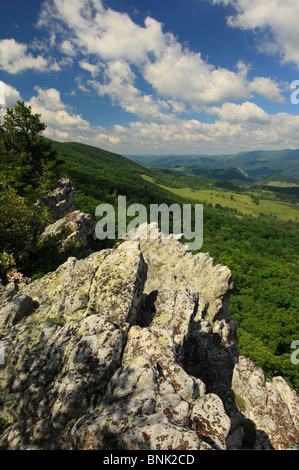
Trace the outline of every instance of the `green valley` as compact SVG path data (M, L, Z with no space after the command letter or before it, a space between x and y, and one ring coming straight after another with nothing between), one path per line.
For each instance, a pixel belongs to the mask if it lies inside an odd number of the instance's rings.
M299 339L299 294L298 290L299 258L298 187L271 187L236 181L222 181L165 169L161 170L146 167L122 156L94 147L77 143L61 143L45 139L56 153L60 164L53 168L56 179L68 175L77 189L76 206L82 211L94 216L96 207L102 203L111 203L117 211L118 195L126 196L128 204L141 203L147 207L152 203L178 204L201 202L204 206L204 239L201 251L210 253L216 264L221 263L231 268L234 285L229 311L237 321L240 354L246 355L263 368L268 377L282 375L294 388L299 389L299 374L298 365L291 363L292 343ZM22 187L22 196L17 195L18 187L13 179L8 180L4 171L0 187L0 201L3 207L2 216L7 214L15 220L20 214L19 227L25 227L28 234L28 242L25 247L20 231L16 231L15 240L10 236L10 251L2 243L0 251L8 250L18 259L18 268L27 276L35 278L55 269L69 256L87 256L76 249L58 255L52 242L45 247L40 246L37 236L42 227L33 218L30 226L24 222L34 196L39 197L39 189L31 186ZM97 240L92 248L96 250L112 246L112 240ZM15 205L13 213L8 211L7 200L8 191L14 191L12 200ZM13 177L18 179L18 171Z
M294 204L274 201L269 192L258 192L253 189L247 194L240 194L221 189L201 189L197 190L188 188L171 188L164 186L160 186L163 188L182 198L193 200L194 202L201 203L210 204L215 207L234 210L239 215L250 215L256 217L266 218L271 217L284 221L294 220L295 221L299 220L299 203Z
M129 156L129 158L148 167L159 169L169 168L173 170L190 174L203 176L209 178L217 178L223 180L229 180L236 179L251 182L255 180L261 180L277 173L286 177L299 179L299 149L294 150L286 149L285 150L269 151L255 151L243 152L232 155L147 155L141 156L135 155Z

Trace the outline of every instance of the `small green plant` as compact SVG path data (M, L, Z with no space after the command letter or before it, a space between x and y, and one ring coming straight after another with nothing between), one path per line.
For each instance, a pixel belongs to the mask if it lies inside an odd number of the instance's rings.
M155 266L158 270L159 269L163 266L164 263L161 261L160 261L156 263Z
M3 432L11 425L11 420L8 418L4 417L0 417L0 435L4 433Z
M236 393L234 397L235 399L235 403L238 407L241 412L244 413L246 410L246 406L244 398L237 394Z
M0 253L0 273L1 279L7 277L7 273L15 266L15 262L12 254L10 254L5 251L2 253Z

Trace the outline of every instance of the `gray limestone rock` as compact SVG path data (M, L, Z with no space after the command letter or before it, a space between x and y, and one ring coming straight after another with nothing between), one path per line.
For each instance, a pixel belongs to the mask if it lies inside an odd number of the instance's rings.
M79 242L82 248L89 248L91 241L95 239L95 224L92 216L88 214L85 214L78 210L74 210L58 220L52 224L48 225L45 229L39 238L42 240L49 236L55 236L62 233L64 229L67 233L66 237L60 242L60 249L62 250L66 247L68 243L74 243Z
M248 440L247 424L255 430L253 445L254 449L298 449L298 429L299 409L298 396L280 377L267 381L262 370L250 361L238 356L236 324L229 314L229 300L232 287L231 273L227 267L215 264L208 254L200 253L194 256L185 248L182 237L163 238L155 225L156 239L146 238L150 227L145 225L131 233L114 248L93 253L81 261L71 257L55 271L34 282L20 287L16 294L12 286L1 294L0 319L0 339L5 350L5 363L0 365L0 417L9 424L0 437L0 449L69 450L185 450L244 449Z
M281 377L276 377L271 381L267 380L264 373L261 368L258 367L249 359L240 355L239 361L234 370L232 385L233 391L238 398L238 402L242 404L242 414L255 425L257 435L256 444L256 448L260 449L265 448L274 448L277 450L299 450L299 398L296 394Z
M51 192L37 201L36 205L42 207L47 207L55 222L46 227L39 240L43 240L49 236L57 236L65 231L68 233L58 246L62 250L66 248L67 244L79 242L81 247L85 249L90 249L90 244L95 238L95 223L93 217L89 214L85 214L76 208L75 202L76 194L76 190L72 183L68 177L63 177L58 181L55 189Z
M76 210L76 207L74 202L76 197L76 190L72 183L68 177L63 177L58 181L55 189L45 196L41 198L37 201L36 205L42 207L48 207L53 218L56 220L60 219L64 217L69 213Z

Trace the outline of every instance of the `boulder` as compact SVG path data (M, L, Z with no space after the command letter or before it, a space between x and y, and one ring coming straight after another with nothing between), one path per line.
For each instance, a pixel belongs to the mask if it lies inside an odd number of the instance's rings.
M34 307L34 303L30 296L20 293L16 295L9 301L4 302L0 308L0 328L4 328L5 326L10 325L10 326L14 325L27 316L31 313Z

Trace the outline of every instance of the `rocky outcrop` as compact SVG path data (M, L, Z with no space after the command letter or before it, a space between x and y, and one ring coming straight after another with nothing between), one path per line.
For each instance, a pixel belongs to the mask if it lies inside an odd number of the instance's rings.
M0 438L0 449L11 449L190 450L239 449L249 447L260 449L299 449L298 428L299 404L298 397L282 379L266 380L262 371L248 360L237 355L237 327L228 310L232 283L230 269L221 265L215 265L209 255L201 253L194 256L188 252L182 241L171 236L165 240L156 228L156 239L145 239L149 226L145 225L127 236L125 240L113 248L94 253L83 260L71 258L55 271L28 285L24 285L17 293L11 288L3 293L0 314L2 320L0 337L5 351L5 363L0 366L0 415L6 427Z
M255 447L258 449L275 449L279 450L294 449L299 449L299 416L298 397L295 392L291 389L282 377L276 377L271 381L267 380L263 371L258 367L249 359L241 356L234 370L232 385L235 394L241 401L239 405L248 421L252 423L256 429L256 438Z
M60 249L62 250L67 247L68 243L74 243L79 242L81 247L85 248L89 248L90 240L95 238L94 233L95 229L95 225L93 217L89 214L85 214L78 210L74 210L52 224L48 225L45 229L39 238L42 240L49 236L53 236L61 234L64 230L66 235L59 244Z
M41 198L37 201L36 205L42 207L48 207L51 214L54 220L58 220L63 218L69 213L76 210L76 207L74 202L76 197L76 190L72 183L68 177L63 177L58 181L55 189L45 196Z
M93 217L89 214L83 213L77 209L75 204L76 190L69 178L64 177L59 180L55 189L44 197L39 199L36 204L41 207L48 207L51 215L56 222L46 227L40 238L42 240L49 236L55 236L63 233L67 233L59 244L61 250L65 249L69 243L74 243L79 242L81 247L85 249L90 249L90 242L95 239L95 223Z

